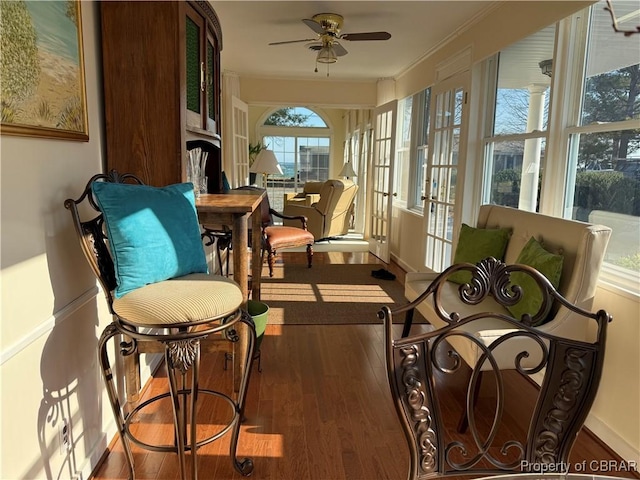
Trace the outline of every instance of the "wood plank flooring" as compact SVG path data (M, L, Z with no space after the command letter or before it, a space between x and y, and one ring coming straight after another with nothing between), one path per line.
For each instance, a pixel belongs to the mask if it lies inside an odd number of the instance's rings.
M391 400L384 364L382 324L365 325L268 325L262 345L262 373L254 365L238 449L239 458L250 456L254 462L253 479L296 480L340 480L405 479L410 455ZM228 455L230 434L201 448L198 453L199 479L243 479L233 468ZM134 447L137 479L161 480L180 478L175 454L153 453ZM152 442L172 443L170 404L164 400L149 407L141 415L139 427L141 439ZM203 357L200 386L228 392L232 389L231 372L223 370L223 354L209 354ZM596 460L621 460L583 428L572 451L571 464ZM519 430L518 413L532 407L529 393L536 387L515 373L505 382L509 401L523 406L505 419L508 429ZM116 438L92 478L96 480L111 480L128 478L120 440ZM211 434L228 414L228 407L205 395L198 416L203 436ZM315 253L314 263L382 263L368 253L340 253ZM144 399L168 389L164 372L160 370L145 389ZM447 424L455 425L459 413L455 391L461 386L451 385ZM306 263L306 254L284 253L278 260L287 263ZM405 273L393 264L387 267L403 282ZM491 381L487 381L482 391L490 402ZM621 471L614 476L640 478Z

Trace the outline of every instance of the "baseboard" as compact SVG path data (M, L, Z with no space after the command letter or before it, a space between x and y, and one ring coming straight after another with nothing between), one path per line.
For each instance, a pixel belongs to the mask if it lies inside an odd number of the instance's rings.
M593 437L597 441L614 454L620 457L621 460L628 461L635 461L636 465L640 465L640 450L635 448L613 430L605 423L598 418L591 412L586 419L584 425ZM526 377L540 387L544 378L544 370L536 374Z
M395 263L406 272L415 272L416 270L410 266L404 261L395 255L395 254L391 253L390 256L391 260Z
M607 425L593 414L589 414L585 422L585 426L600 442L611 450L623 460L629 462L634 461L636 465L640 465L640 450L636 449Z
M100 439L90 451L86 459L75 478L79 480L91 480L96 472L107 458L116 443L120 440L117 426L113 418L105 427L104 432ZM159 369L162 364L164 359L163 355L153 354L148 365L141 364L141 372L140 372L142 387L140 393L141 397L149 386L154 373ZM108 405L104 404L105 408Z

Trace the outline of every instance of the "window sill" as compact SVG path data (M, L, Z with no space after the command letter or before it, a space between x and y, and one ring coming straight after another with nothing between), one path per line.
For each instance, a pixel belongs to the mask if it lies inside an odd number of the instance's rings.
M606 263L602 268L598 282L598 286L610 292L636 301L640 301L640 273L627 270Z

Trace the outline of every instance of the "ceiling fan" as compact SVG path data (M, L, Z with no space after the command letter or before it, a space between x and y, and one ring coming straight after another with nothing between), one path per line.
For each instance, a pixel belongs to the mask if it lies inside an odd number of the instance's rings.
M333 13L322 13L314 15L311 19L302 19L303 22L316 33L316 37L304 39L269 43L269 45L282 45L287 44L308 42L307 47L312 50L318 53L316 59L317 63L323 63L328 64L337 62L337 57L346 55L348 52L339 42L339 40L352 41L358 41L387 40L391 38L391 34L383 31L373 32L349 33L340 33L343 27L344 19L341 15Z

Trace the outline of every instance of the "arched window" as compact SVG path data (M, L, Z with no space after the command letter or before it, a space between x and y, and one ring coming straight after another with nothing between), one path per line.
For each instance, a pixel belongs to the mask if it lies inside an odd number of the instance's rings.
M305 107L283 107L275 110L270 113L259 128L259 135L263 144L275 153L283 173L269 176L267 188L270 200L274 209L281 211L283 207L283 198L286 193L295 193L301 191L306 181L326 181L329 177L329 172L331 145L331 130L327 123L317 112Z

